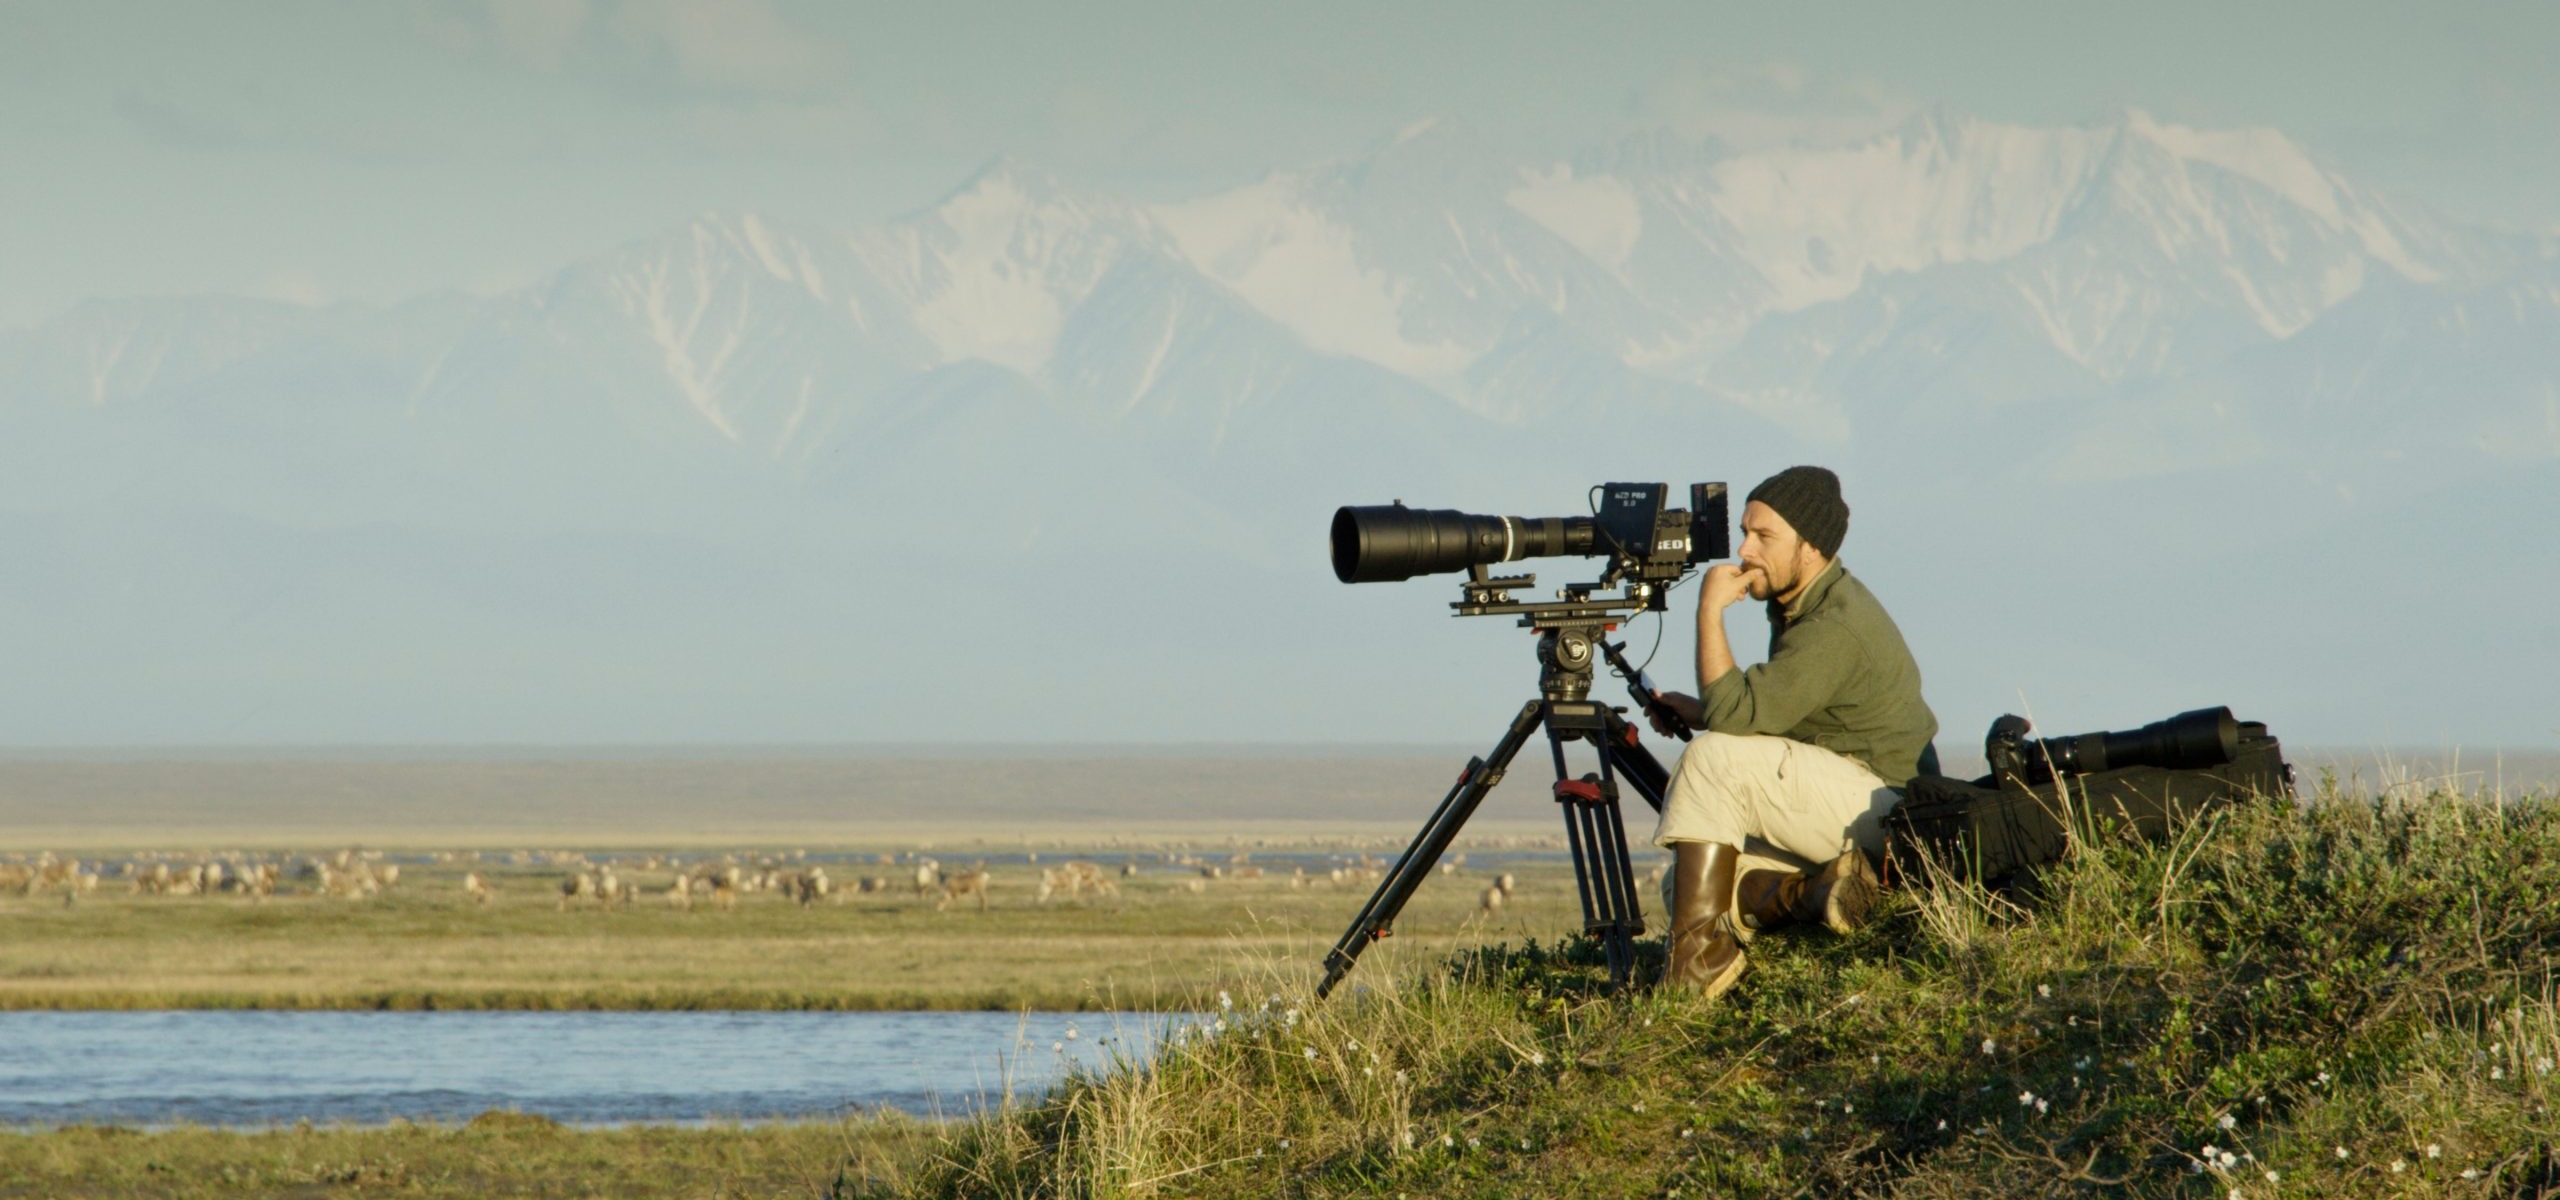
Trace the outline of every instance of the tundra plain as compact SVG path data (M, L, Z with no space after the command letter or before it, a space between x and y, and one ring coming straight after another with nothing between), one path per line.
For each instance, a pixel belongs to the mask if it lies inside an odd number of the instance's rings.
M1357 755L823 758L758 755L680 759L49 759L0 762L0 1008L1048 1009L1179 1008L1201 1004L1252 961L1322 955L1444 793L1455 768L1450 754L1381 752ZM1496 789L1455 850L1470 857L1420 890L1399 927L1406 949L1433 952L1527 930L1559 932L1579 923L1578 899L1542 777ZM1485 912L1484 892L1505 872L1517 883L1497 912ZM982 867L986 892L946 895L946 886ZM1081 888L1064 882L1067 863L1087 864ZM272 890L243 885L265 868Z

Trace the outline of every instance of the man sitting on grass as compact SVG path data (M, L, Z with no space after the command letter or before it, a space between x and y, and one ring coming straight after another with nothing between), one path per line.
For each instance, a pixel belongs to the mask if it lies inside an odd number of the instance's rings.
M1935 768L1935 719L1922 699L1920 671L1892 619L1869 591L1836 560L1849 515L1836 474L1818 466L1788 467L1753 490L1745 507L1740 562L1715 564L1704 577L1697 609L1699 697L1668 691L1660 698L1692 728L1707 731L1687 745L1666 800L1653 841L1672 850L1670 960L1664 984L1716 997L1736 984L1745 966L1744 943L1757 931L1795 920L1817 920L1844 934L1863 922L1879 891L1875 864L1884 849L1881 822L1912 775ZM1766 663L1738 670L1723 625L1724 612L1746 595L1766 602L1772 637Z

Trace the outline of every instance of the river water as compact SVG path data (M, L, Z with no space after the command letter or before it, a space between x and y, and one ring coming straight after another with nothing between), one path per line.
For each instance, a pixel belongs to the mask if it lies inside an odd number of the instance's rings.
M883 1107L929 1116L962 1116L1012 1095L1030 1101L1073 1066L1098 1069L1116 1055L1143 1059L1178 1018L1161 1014L925 1012L809 1013L254 1012L0 1012L0 1127L104 1123L152 1127L181 1123L250 1128L295 1122L377 1124L395 1119L460 1121L492 1108L511 1108L581 1125L818 1118Z

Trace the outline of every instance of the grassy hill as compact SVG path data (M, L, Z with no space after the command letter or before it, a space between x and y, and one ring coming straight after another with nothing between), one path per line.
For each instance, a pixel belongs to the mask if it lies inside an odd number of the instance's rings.
M2265 801L2221 811L2154 845L2095 831L2029 893L2002 895L1950 879L1898 889L1876 924L1847 939L1816 933L1761 938L1743 987L1714 1006L1668 995L1606 996L1599 961L1580 944L1508 946L1431 961L1373 953L1333 1003L1312 1005L1305 962L1274 966L1210 1028L1140 1065L1073 1079L1038 1104L852 1154L832 1192L839 1196L2011 1196L2117 1194L2214 1197L2539 1195L2560 1192L2560 1123L2548 1109L2560 1039L2551 957L2560 946L2560 799L2449 795L2373 800L2324 781L2306 800Z

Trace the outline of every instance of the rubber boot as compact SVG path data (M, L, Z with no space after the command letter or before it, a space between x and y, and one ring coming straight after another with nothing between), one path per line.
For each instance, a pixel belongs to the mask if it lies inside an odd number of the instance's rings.
M1881 881L1869 857L1852 842L1844 842L1841 854L1809 878L1792 908L1798 920L1820 920L1835 934L1847 934L1864 925L1881 892Z
M1784 927L1798 920L1798 908L1810 877L1808 872L1762 868L1742 873L1737 890L1736 912L1739 923L1746 929L1756 933Z
M1663 981L1668 988L1694 990L1707 999L1718 997L1737 983L1746 965L1746 957L1729 924L1739 850L1719 843L1675 842L1669 964Z

